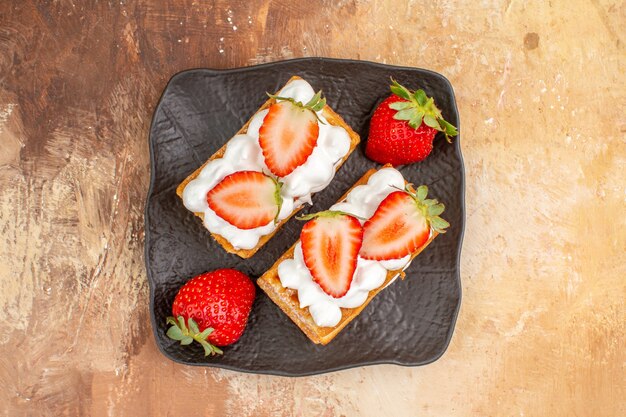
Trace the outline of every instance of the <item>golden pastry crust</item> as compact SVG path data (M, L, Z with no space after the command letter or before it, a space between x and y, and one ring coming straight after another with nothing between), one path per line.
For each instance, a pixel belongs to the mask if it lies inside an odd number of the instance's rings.
M274 263L274 265L256 281L259 286L292 320L314 343L325 345L331 341L336 335L366 307L368 303L398 275L403 279L404 275L403 270L388 271L385 281L380 287L369 292L368 298L362 305L356 308L341 308L342 317L339 323L334 327L323 327L317 326L307 308L300 308L296 290L283 287L278 276L278 267L283 260L294 258L294 249L299 240ZM344 200L352 189L359 185L366 184L370 176L375 173L377 169L371 169L344 194L338 201ZM411 255L411 260L427 247L439 233L433 232L428 240L424 245ZM391 167L390 164L384 167Z
M280 228L285 223L303 207L294 210L292 214L278 223L274 231L261 237L255 247L251 249L237 249L232 246L229 241L217 234L211 233L213 237L227 252L235 254L243 258L248 258L254 255ZM323 109L323 115L330 125L343 127L347 132L350 138L350 148L348 152L336 165L335 172L337 171L354 150L360 141L359 135L336 113L327 105ZM187 184L198 176L207 163L215 159L222 158L225 152L228 142L217 151L200 167L180 183L176 190L177 195L182 199L183 191ZM250 122L257 113L264 110L274 103L275 99L268 99L247 122L234 136L246 133ZM302 78L297 76L292 76L287 83ZM203 220L203 213L195 212L194 214Z

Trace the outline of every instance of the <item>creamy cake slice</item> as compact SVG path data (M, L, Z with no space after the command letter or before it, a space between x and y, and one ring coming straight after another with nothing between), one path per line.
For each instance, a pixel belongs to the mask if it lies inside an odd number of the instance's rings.
M304 262L300 239L256 282L268 295L314 343L327 344L352 320L357 316L376 295L403 273L413 259L437 236L438 232L431 228L426 242L410 254L401 258L381 261L369 260L358 256L356 269L348 292L340 298L334 298L327 294L313 279L310 271ZM401 173L390 166L386 166L378 170L370 169L330 210L345 212L366 219L371 218L381 203L389 194L405 188L406 182Z
M311 203L311 194L323 190L332 180L335 173L356 147L360 140L359 136L325 102L316 114L319 130L316 143L306 161L287 175L278 177L268 169L263 151L259 143L259 133L264 127L270 107L278 102L286 100L302 103L309 103L316 95L311 85L300 77L293 76L277 94L268 100L235 135L204 164L182 182L177 189L177 194L181 197L186 208L202 219L204 225L220 245L227 251L243 258L248 258L264 245L288 219L301 209L304 203ZM281 182L280 196L283 201L275 220L256 228L246 229L239 228L218 215L207 203L207 194L229 175L242 171L252 171L261 172Z

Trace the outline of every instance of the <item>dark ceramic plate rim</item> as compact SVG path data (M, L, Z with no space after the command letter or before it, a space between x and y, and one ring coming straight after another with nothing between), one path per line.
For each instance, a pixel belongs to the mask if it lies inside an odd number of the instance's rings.
M149 199L152 194L155 183L154 169L155 165L154 155L155 151L151 136L156 116L163 102L163 98L170 85L179 77L185 74L197 72L220 74L252 71L259 68L275 66L276 64L301 62L322 61L340 63L360 63L378 67L399 70L418 70L430 74L443 80L447 85L452 95L453 109L457 117L458 123L459 135L455 140L460 140L460 119L454 91L449 80L441 74L431 70L420 68L384 64L368 61L319 57L310 57L270 62L251 66L225 69L195 68L181 71L173 75L166 85L153 112L149 131L148 140L150 160L150 181L144 209L144 259L149 287L149 308L153 337L160 352L169 359L177 363L192 366L219 368L234 371L253 374L263 374L288 377L296 377L323 374L342 370L374 365L389 364L407 367L415 367L430 364L441 358L448 348L454 332L462 300L462 289L460 277L460 260L465 229L466 212L465 207L465 175L464 162L460 145L458 149L458 155L461 167L461 204L462 222L459 237L456 258L456 271L455 276L459 290L459 299L452 318L450 328L444 346L438 354L427 360L415 362L406 362L390 360L375 360L324 369L319 371L301 372L294 373L281 370L262 370L242 369L227 364L215 363L190 363L168 354L158 342L158 326L156 322L153 297L156 283L152 277L148 263L148 247L146 243L149 239L150 232L148 222Z

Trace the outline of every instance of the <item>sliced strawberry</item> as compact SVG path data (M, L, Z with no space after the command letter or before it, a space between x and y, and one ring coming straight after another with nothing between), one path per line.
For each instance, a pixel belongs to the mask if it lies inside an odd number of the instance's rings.
M304 225L300 237L304 261L314 280L327 294L335 298L340 298L348 292L356 269L358 254L361 247L363 236L363 230L359 221L354 217L345 213L336 211L326 211L308 216L304 216L302 220L313 218Z
M207 202L210 208L220 217L240 229L252 229L266 225L276 218L280 210L282 199L280 192L280 184L270 177L262 173L253 171L240 171L229 175L207 193Z
M285 177L307 161L316 145L319 133L319 126L316 112L325 106L325 100L321 98L321 92L318 92L306 105L291 99L272 96L277 102L271 105L259 131L259 143L267 166L277 177Z
M443 233L445 228L450 225L438 215L444 211L444 206L435 200L426 200L427 186L420 186L415 194L408 191L395 191L388 195L380 204L372 217L363 225L364 235L360 256L366 259L375 260L381 260L398 259L411 254L426 243L430 235L431 228L438 232Z

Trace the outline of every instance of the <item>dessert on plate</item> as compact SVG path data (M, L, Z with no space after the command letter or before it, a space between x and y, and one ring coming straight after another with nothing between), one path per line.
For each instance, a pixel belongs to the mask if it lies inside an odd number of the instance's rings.
M186 208L202 219L204 225L220 245L227 251L248 259L269 240L280 227L306 203L311 203L311 194L323 190L331 182L337 170L359 143L359 136L326 103L320 92L315 93L311 85L300 77L294 75L276 95L272 95L240 130L206 162L182 182L176 190Z
M440 233L444 233L449 224L439 216L445 207L436 200L427 198L427 186L421 186L416 189L406 182L401 173L387 164L379 170L371 169L334 205L327 211L301 217L308 221L303 228L299 239L257 282L260 287L314 343L326 345L352 320L356 317L377 294L399 276L405 277L403 272L414 258Z

